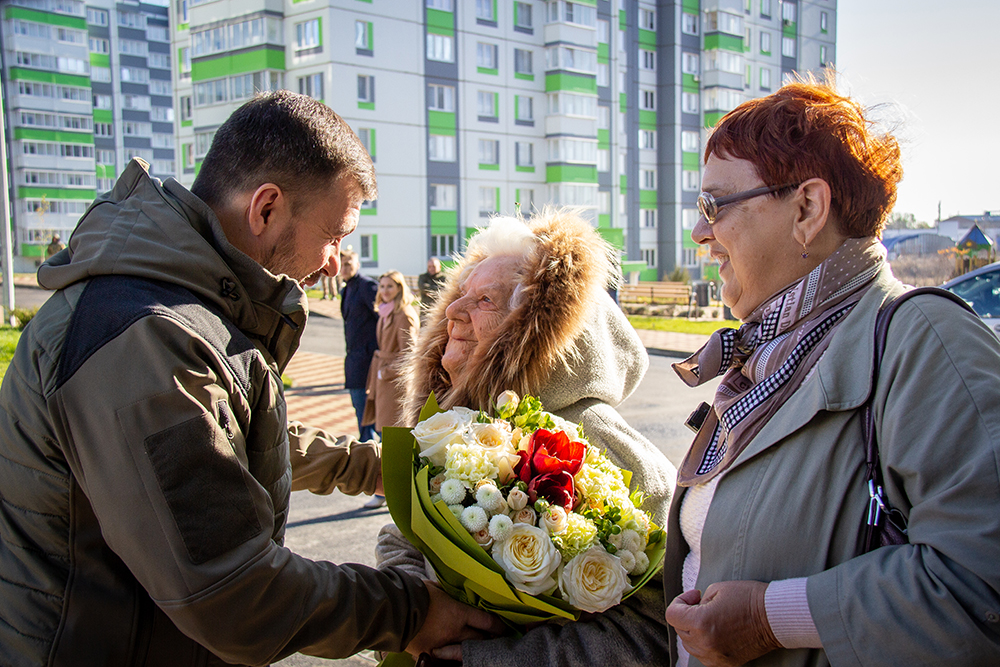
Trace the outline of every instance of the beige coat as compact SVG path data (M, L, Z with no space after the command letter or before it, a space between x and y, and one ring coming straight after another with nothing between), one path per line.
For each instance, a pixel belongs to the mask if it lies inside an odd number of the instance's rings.
M381 433L384 426L402 425L402 404L405 390L399 385L400 372L398 367L403 354L411 347L416 339L419 328L419 318L415 309L409 304L403 304L400 308L395 309L386 317L380 317L377 326L378 349L373 356L368 375L366 387L367 398L363 419L363 425L375 424L375 430Z
M698 589L727 579L769 581L806 576L809 607L825 650L778 650L752 664L789 667L812 665L1000 665L1000 343L979 319L939 296L918 296L903 304L894 315L874 399L875 420L888 499L909 518L909 545L886 547L856 558L868 496L863 480L865 460L860 407L870 390L876 313L885 298L903 289L886 267L870 290L837 329L826 352L808 378L769 421L720 480L704 525ZM678 489L671 508L664 572L666 600L681 592L681 567L687 550L677 523L684 490Z

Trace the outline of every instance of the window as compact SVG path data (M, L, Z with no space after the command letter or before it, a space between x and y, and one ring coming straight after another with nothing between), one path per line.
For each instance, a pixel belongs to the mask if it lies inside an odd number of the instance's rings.
M129 95L127 94L122 96L122 104L123 108L127 109L143 111L150 111L151 107L151 100L149 96L137 95Z
M697 208L686 208L682 210L682 229L686 230L690 230L694 228L698 221L700 214Z
M605 172L610 171L610 151L607 149L601 149L599 148L597 152L597 167L598 171Z
M648 268L656 268L656 248L646 248L641 250L642 259L646 264Z
M596 164L598 144L596 140L580 139L563 137L548 140L548 161L553 162L568 162Z
M364 21L355 21L355 45L356 49L365 50L372 50L372 23Z
M151 123L130 121L126 121L122 123L123 133L126 136L139 137L148 138L152 136L152 128Z
M532 14L532 5L526 2L514 2L514 22L515 28L519 28L530 31L533 27Z
M104 150L97 150L95 156L95 161L99 164L111 165L115 164L115 152L112 150L102 149Z
M575 2L568 2L564 0L552 1L548 3L548 20L551 22L562 22L594 27L596 26L596 7L586 5Z
M192 106L192 96L182 96L179 98L180 116L182 121L187 121L191 120L193 115Z
M480 187L478 190L479 195L478 200L478 208L480 217L485 217L498 212L497 204L498 194L498 188L494 187Z
M515 103L516 121L533 122L533 97L526 95L517 95L515 98Z
M760 0L760 14L762 17L771 18L771 0Z
M698 16L695 14L686 13L686 12L682 14L682 24L681 28L683 33L691 35L698 35Z
M91 66L90 76L92 81L105 82L111 83L111 71L109 67Z
M428 108L432 110L450 112L454 112L454 95L455 91L454 87L435 84L428 84Z
M655 31L656 27L655 14L654 10L640 8L639 13L639 27L646 30Z
M820 66L825 67L829 64L827 57L827 47L824 45L820 45Z
M761 31L760 36L760 49L761 53L766 55L770 55L771 51L771 34L766 31Z
M296 50L302 50L316 48L320 47L321 43L320 34L320 21L318 18L296 24Z
M176 0L176 19L178 23L183 24L188 23L189 19L188 14L188 0Z
M94 135L101 137L113 137L113 125L110 123L104 123L98 122L94 124Z
M705 60L705 71L720 71L738 74L743 73L744 65L744 57L740 54L725 50L715 49L704 52Z
M172 86L170 80L152 79L149 83L149 90L150 94L167 96L172 95Z
M171 66L169 54L165 53L158 53L154 52L149 54L147 61L148 67L169 70Z
M112 99L110 95L105 95L93 94L93 107L96 109L112 109Z
M783 23L787 25L796 22L796 5L789 2L782 2L778 1L781 7L781 14Z
M427 33L427 52L426 56L428 60L444 62L453 62L453 37L450 36Z
M173 134L157 133L153 133L151 143L154 148L161 148L170 149L174 148L174 139Z
M653 130L646 130L640 129L639 134L639 145L640 149L649 149L651 150L656 148L656 132Z
M642 217L643 227L648 228L657 228L657 209L644 209L641 211Z
M149 75L148 70L144 68L126 67L121 67L121 81L124 83L148 83L149 79Z
M682 190L684 191L695 192L699 190L700 186L700 175L698 171L692 170L684 170L682 173Z
M450 135L437 135L429 134L428 157L429 161L450 162L455 162L455 137Z
M533 154L533 143L529 142L515 142L515 148L516 166L523 167L534 167Z
M760 77L759 86L761 90L768 91L771 89L771 69L764 67L760 67Z
M704 91L704 109L710 110L730 111L743 102L743 95L741 91L725 88L709 88Z
M591 118L597 118L597 97L566 92L548 93L548 113L553 114L576 116Z
M535 193L534 189L516 189L516 199L515 203L520 211L532 211L536 209L535 204Z
M596 52L565 46L556 46L546 49L546 61L547 69L558 69L573 70L595 74L597 62Z
M323 100L323 73L316 73L298 78L298 92L318 100Z
M449 257L455 254L456 248L456 235L432 235L431 240L431 255L437 257Z
M599 19L597 23L597 42L606 44L610 42L610 24L608 20Z
M598 114L597 117L597 127L600 129L610 129L610 108L607 106L598 106L597 109Z
M495 21L493 0L476 0L476 5L475 10L477 20L491 21Z
M786 37L782 37L782 55L786 57L795 57L796 53L796 43L794 38Z
M682 152L692 152L696 153L700 152L700 134L696 131L682 131L681 136Z
M431 184L429 192L429 207L434 210L456 210L457 206L457 186L452 184Z
M92 53L100 53L107 54L110 50L109 40L101 38L90 37L88 42L89 46L89 51Z
M642 169L640 172L640 189L654 190L656 189L657 173L655 169Z
M641 67L646 70L655 71L656 67L656 52L650 50L640 49L641 63Z
M699 73L699 57L698 53L684 52L682 54L682 72L688 74L697 76Z
M157 26L151 25L147 27L146 34L147 40L165 42L169 42L168 30L166 26Z
M375 141L376 133L374 128L358 128L356 134L359 140L374 162L375 160Z
M514 48L515 74L533 75L532 50Z
M820 29L822 33L828 33L828 16L827 12L820 12Z
M150 119L159 122L173 122L174 118L174 109L171 107L165 107L153 106L150 111Z
M377 246L377 235L369 234L359 236L359 259L363 261L373 261L377 260L375 253Z
M477 109L479 118L497 118L496 101L497 97L496 93L485 91L477 91Z
M128 55L132 55L144 57L148 54L148 43L144 41L125 39L119 39L118 46L120 53Z
M478 161L480 165L499 165L499 140L494 140L480 139L478 142Z
M599 62L597 66L597 71L596 82L599 87L606 87L610 85L610 71L609 64Z
M374 76L368 75L357 75L357 99L359 103L365 103L374 104L374 91L375 81Z
M87 7L87 23L95 25L106 26L108 25L108 12L105 10Z
M655 110L656 106L655 91L644 89L640 91L640 108L646 110Z
M487 69L497 69L498 55L497 45L480 42L477 45L477 67Z
M685 113L698 113L699 109L698 98L698 94L690 92L682 92L682 111Z
M744 25L742 17L722 11L714 11L706 13L707 26L705 31L712 32L721 32L742 37L744 34Z
M185 79L189 79L191 76L191 51L189 47L182 47L180 50L180 78Z
M426 0L426 7L429 9L435 9L449 12L453 11L453 0Z
M194 96L195 106L201 107L228 101L228 79L222 78L218 79L194 84Z
M125 11L119 10L117 15L118 21L118 25L131 28L144 29L146 28L146 15L135 12Z

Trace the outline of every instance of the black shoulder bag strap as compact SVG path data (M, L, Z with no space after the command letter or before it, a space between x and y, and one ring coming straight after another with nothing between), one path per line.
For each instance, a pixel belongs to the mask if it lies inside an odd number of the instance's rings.
M861 553L866 553L882 546L904 544L908 541L905 517L899 510L891 507L885 497L883 479L874 421L873 401L883 355L885 350L889 325L897 308L909 298L923 294L934 294L950 299L975 315L969 304L953 293L936 287L922 287L910 290L886 302L879 311L876 322L872 386L869 395L863 406L866 464L865 482L870 498L865 521L864 537Z

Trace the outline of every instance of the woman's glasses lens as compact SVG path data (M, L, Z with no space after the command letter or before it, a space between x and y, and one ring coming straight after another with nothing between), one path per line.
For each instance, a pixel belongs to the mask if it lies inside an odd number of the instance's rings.
M697 200L699 212L706 220L710 224L714 223L717 211L715 199L710 193L701 193Z

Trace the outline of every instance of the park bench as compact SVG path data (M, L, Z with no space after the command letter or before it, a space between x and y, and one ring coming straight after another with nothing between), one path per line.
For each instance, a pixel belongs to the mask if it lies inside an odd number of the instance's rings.
M675 304L687 306L691 303L692 293L690 284L682 282L671 282L662 281L658 282L643 282L636 284L627 284L619 287L619 301L624 303Z

